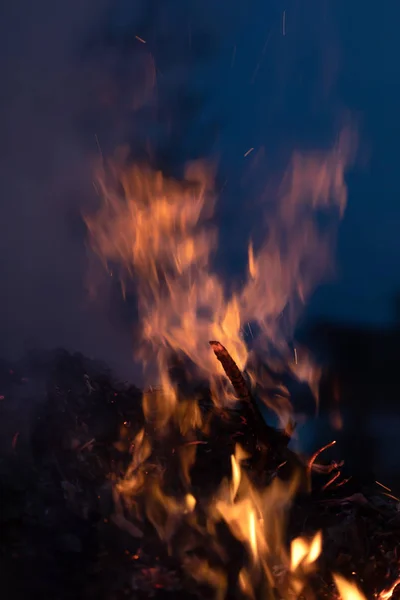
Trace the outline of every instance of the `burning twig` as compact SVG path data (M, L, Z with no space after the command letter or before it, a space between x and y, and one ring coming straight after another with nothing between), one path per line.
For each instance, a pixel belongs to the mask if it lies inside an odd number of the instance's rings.
M244 413L240 418L247 427L247 432L253 435L256 443L255 450L261 453L260 473L268 473L271 479L276 478L278 470L286 471L281 475L285 477L290 472L300 474L300 486L306 483L306 477L307 466L304 460L287 447L291 436L285 431L279 430L267 424L243 375L225 347L217 341L209 341L210 345L221 364L238 397L242 404L241 409Z
M216 357L220 361L225 373L232 385L238 398L242 401L249 410L250 413L245 421L256 430L258 437L264 441L269 446L280 446L284 447L288 444L290 437L284 432L277 430L266 423L258 408L255 400L252 395L248 385L241 371L225 347L219 341L210 341L209 343L213 350Z
M225 347L217 341L210 341L209 343L213 350L218 360L219 360L239 399L243 400L247 402L251 402L251 394L243 375Z

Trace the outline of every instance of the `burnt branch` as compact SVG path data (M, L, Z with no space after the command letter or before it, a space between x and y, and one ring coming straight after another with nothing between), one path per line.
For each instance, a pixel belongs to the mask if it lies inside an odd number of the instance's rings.
M209 343L213 350L218 360L220 361L225 373L232 385L238 398L243 403L243 409L247 414L247 419L250 425L254 426L254 431L260 441L269 446L277 446L286 447L290 439L285 432L280 431L271 426L266 423L262 415L247 383L243 375L225 347L217 341L210 341Z

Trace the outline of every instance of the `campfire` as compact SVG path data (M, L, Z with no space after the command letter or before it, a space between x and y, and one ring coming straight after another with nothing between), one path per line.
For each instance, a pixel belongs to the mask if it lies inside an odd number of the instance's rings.
M320 211L342 215L346 204L345 170L351 160L352 140L348 131L343 131L332 149L324 153L295 154L281 185L278 201L256 218L266 223L263 243L249 244L247 276L232 292L212 268L212 256L217 247L217 232L212 218L215 205L214 170L208 163L190 164L182 181L171 180L143 165L130 165L124 156L100 167L96 186L101 200L98 211L85 217L92 249L101 260L107 274L119 280L122 294L134 284L142 336L135 343L135 359L142 363L146 381L143 391L117 381L84 357L60 353L48 360L47 397L40 407L31 442L36 486L24 498L22 511L30 532L44 519L46 531L67 523L60 536L68 557L86 551L87 564L75 559L56 561L71 582L71 596L58 590L59 598L75 597L105 599L158 597L228 599L395 599L399 577L398 534L400 501L384 486L371 490L354 489L351 479L342 476L343 462L333 454L335 441L329 440L310 457L295 451L297 407L285 383L288 377L308 384L317 404L319 370L305 350L294 345L292 334L297 307L304 303L328 267L333 236L317 222ZM5 548L10 562L46 555L50 573L53 558L34 542L35 552L26 554L12 527ZM18 451L18 439L13 438L13 453ZM271 425L270 414L274 413L278 426Z

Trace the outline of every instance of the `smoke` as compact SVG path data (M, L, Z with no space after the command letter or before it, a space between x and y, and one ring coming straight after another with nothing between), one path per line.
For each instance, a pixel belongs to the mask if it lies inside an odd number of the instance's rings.
M186 3L146 1L74 0L60 2L17 0L2 5L0 24L0 59L2 74L2 92L0 100L1 137L0 186L0 355L13 359L29 347L64 347L106 360L126 374L131 374L132 334L120 302L112 287L90 304L84 284L87 264L82 210L97 202L92 182L93 158L111 153L119 144L129 144L136 155L167 172L178 173L186 160L226 150L226 158L236 171L244 150L260 140L255 138L267 123L255 124L255 117L270 110L277 98L269 92L246 106L249 97L260 92L257 86L271 76L270 66L284 60L291 65L290 51L282 54L281 11L257 1L250 12L243 6L196 0ZM270 28L272 32L271 54L261 55ZM250 82L261 56L263 61L258 69L256 85ZM244 85L254 85L240 98ZM288 35L293 22L288 11ZM272 71L272 87L277 77Z
M156 21L160 21L162 14L153 13L145 3L110 3L106 0L92 0L55 3L43 0L33 5L27 0L18 0L3 6L0 30L2 81L0 116L2 124L1 150L0 237L0 354L13 359L29 347L65 347L105 359L123 371L130 370L132 345L131 334L118 314L120 307L112 304L112 294L91 304L87 298L84 283L86 264L85 231L80 215L83 208L95 200L92 178L92 159L99 152L106 152L135 135L138 149L145 149L144 123L157 125L154 116L151 52L135 36L154 36ZM165 95L178 86L179 73L166 67ZM173 31L167 29L164 35L172 36ZM172 17L166 24L171 29Z
M71 223L71 218L82 199L91 194L90 183L89 144L77 129L77 118L89 91L82 83L82 76L77 58L80 43L102 18L106 5L100 1L54 3L42 0L34 5L25 0L3 4L0 30L2 71L1 119L2 123L1 151L0 238L0 277L2 288L0 299L0 353L9 357L19 355L26 347L35 346L49 347L64 346L95 354L96 348L113 349L122 342L121 336L112 330L107 322L91 311L86 311L81 280L84 266L84 247L82 243L82 231Z

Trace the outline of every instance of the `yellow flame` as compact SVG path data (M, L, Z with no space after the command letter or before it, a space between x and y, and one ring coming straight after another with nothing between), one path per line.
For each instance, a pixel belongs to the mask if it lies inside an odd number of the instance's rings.
M241 475L240 468L234 455L231 456L232 475L231 496L233 502L235 498L240 484Z
M251 576L249 572L244 568L240 571L239 576L239 584L242 591L248 598L254 598L254 593L252 584L251 580Z
M250 598L253 594L255 585L260 581L260 577L264 577L272 585L274 580L273 567L276 563L286 564L288 559L286 552L284 540L284 526L288 510L297 487L296 478L287 484L275 479L268 489L260 492L252 486L245 473L240 467L240 463L246 456L240 446L236 446L235 455L231 457L233 467L230 486L222 485L216 498L209 511L209 520L223 519L229 527L233 535L247 547L251 561L251 565L240 573L239 583L242 589ZM308 550L310 562L316 559L318 542L322 538L317 534L310 544Z
M196 500L192 494L187 494L185 497L185 501L187 509L186 508L187 512L193 512L194 509L196 505Z
M249 531L249 542L254 561L257 559L258 550L257 545L257 539L256 518L254 510L250 510L248 517L249 521L248 525Z
M378 600L390 600L392 597L396 587L400 584L400 578L399 576L389 588L382 591L380 593L378 596Z
M321 553L322 547L322 533L318 531L310 542L304 538L300 537L292 540L291 547L291 570L294 571L301 565L312 565L317 560Z
M350 582L343 577L337 574L333 574L333 578L342 600L366 600L365 597L354 583Z

